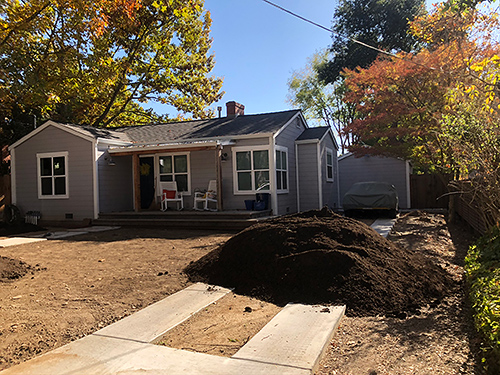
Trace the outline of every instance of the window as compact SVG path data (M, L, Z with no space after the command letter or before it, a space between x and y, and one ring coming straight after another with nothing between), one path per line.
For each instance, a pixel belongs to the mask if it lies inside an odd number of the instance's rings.
M246 151L235 151L235 157L236 179L235 183L236 187L236 191L248 193L265 190L269 190L269 154L268 150L250 150Z
M177 181L177 187L179 192L189 192L189 163L187 154L180 154L176 155L164 155L159 157L159 169L160 181Z
M37 154L38 187L38 194L40 199L47 198L68 198L68 179L67 168L68 152L59 152L61 153Z
M333 163L334 158L333 153L334 152L330 149L326 149L326 180L331 182L332 181L334 180Z
M278 192L288 192L288 175L287 170L288 172L287 148L282 148L277 146L276 153L276 183Z

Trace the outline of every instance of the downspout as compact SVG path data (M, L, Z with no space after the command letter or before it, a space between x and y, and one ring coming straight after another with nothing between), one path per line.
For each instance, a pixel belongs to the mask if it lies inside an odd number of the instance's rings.
M297 212L301 212L300 205L300 197L299 178L299 163L298 150L298 146L296 142L295 144L295 164L296 184L296 190L297 208Z
M407 204L407 208L410 209L411 207L411 194L410 175L410 163L407 159L406 164L406 173L405 177L406 181L406 188Z
M275 150L275 140L274 135L269 137L270 149L271 154L269 158L270 164L270 176L271 198L273 214L274 216L278 216L278 203L277 199L276 180L276 173L275 166L276 164L275 159L276 155Z
M323 201L322 180L322 175L321 154L321 150L320 143L318 140L317 145L317 158L318 170L317 168L318 176L318 193L319 205L318 209L321 209L323 206Z
M18 204L17 203L17 194L16 175L16 171L15 154L15 150L14 148L10 150L11 160L11 203L14 205Z

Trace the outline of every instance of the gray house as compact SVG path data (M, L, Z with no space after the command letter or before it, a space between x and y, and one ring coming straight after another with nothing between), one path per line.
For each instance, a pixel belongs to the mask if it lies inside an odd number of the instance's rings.
M245 200L255 199L255 193L268 193L270 208L275 216L324 206L338 207L337 145L329 127L309 128L300 110L251 115L244 115L244 106L231 101L227 105L227 117L204 120L108 129L99 129L48 121L9 147L11 153L12 201L22 212L39 211L45 220L72 220L95 219L102 213L150 210L159 209L161 181L176 181L186 210L192 208L196 191L207 189L210 180L217 180L217 205L219 210L245 210Z
M410 195L410 176L412 172L412 168L409 161L390 157L365 155L367 156L357 157L353 153L349 153L338 157L340 188L340 203L345 194L354 183L361 182L375 181L380 182L387 182L395 186L398 194L400 208L411 208Z

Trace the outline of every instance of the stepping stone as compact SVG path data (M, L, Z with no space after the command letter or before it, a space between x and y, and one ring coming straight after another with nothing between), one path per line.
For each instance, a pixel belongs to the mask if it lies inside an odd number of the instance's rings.
M283 366L288 366L308 370L310 374L316 369L320 358L326 349L345 311L345 306L313 306L298 304L289 304L279 313L272 320L231 358Z
M125 339L148 343L152 342L160 338L169 330L186 320L197 312L221 298L231 290L217 286L212 286L202 283L196 283L168 297L98 331L93 334L95 335Z

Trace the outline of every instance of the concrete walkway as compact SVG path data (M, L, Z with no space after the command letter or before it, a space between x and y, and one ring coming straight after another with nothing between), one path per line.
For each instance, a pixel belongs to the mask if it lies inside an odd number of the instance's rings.
M42 233L29 233L21 237L12 237L0 239L0 248L11 246L24 244L31 243L48 240L64 239L65 238L88 233L93 232L98 232L112 230L121 228L117 226L93 226L82 228L72 229L57 231L45 231Z
M375 220L375 221L371 226L374 230L385 238L387 238L387 237L392 229L392 228L397 220L396 218L392 219L380 218Z
M313 374L321 356L328 345L345 311L345 307L308 306L297 304L289 304L278 314L253 338L231 358L221 357L175 349L152 344L167 331L179 324L201 309L217 300L229 292L228 289L197 283L95 333L16 366L3 371L1 375L37 374L35 375L105 374L113 375L117 374L220 375L299 375Z

